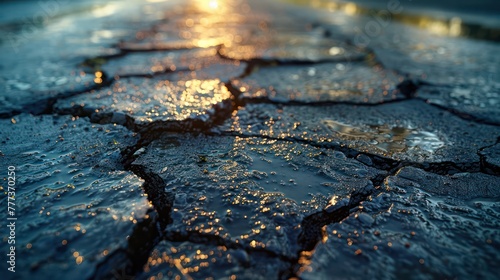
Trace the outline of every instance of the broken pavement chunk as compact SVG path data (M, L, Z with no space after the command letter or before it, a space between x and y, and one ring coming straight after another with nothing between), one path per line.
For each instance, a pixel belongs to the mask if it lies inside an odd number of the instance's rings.
M215 115L214 106L222 107L231 105L229 101L231 94L224 84L218 79L201 80L188 77L177 79L168 79L157 78L153 79L127 78L121 79L113 84L111 89L105 89L92 93L79 95L75 97L58 101L54 107L61 112L79 110L86 110L98 120L101 114L104 118L108 114L113 114L111 121L120 121L116 113L125 114L135 120L135 124L145 124L156 121L181 121L189 119L199 119L206 121Z
M96 266L105 256L126 245L128 235L150 207L142 191L142 180L130 172L124 171L120 163L121 157L121 149L136 142L137 138L123 127L93 125L83 118L43 116L37 117L23 114L15 117L15 125L9 120L0 120L2 128L0 136L5 143L2 147L3 156L0 157L0 167L14 166L16 174L16 214L21 222L16 225L17 237L16 242L18 259L17 266L26 268L15 271L22 278L30 278L34 273L41 278L49 278L53 276L54 271L71 278L82 279L90 277Z
M416 270L422 278L445 278L450 277L459 278L477 275L482 278L492 279L496 278L494 270L487 269L499 261L498 251L499 235L497 235L500 192L496 177L483 174L472 174L466 173L447 176L432 174L416 168L403 168L397 175L389 177L387 181L388 192L383 192L362 203L362 208L340 223L330 225L325 228L323 242L318 244L308 262L303 262L301 279L313 279L326 277L335 273L338 277L360 279L368 275L378 278L397 278L415 274Z

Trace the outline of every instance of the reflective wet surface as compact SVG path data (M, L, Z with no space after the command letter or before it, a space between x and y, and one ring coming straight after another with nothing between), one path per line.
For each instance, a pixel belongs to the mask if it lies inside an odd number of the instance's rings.
M365 139L378 148L389 153L400 152L417 147L427 152L432 153L444 146L444 142L439 139L438 136L430 132L414 130L403 127L396 127L390 128L386 126L371 125L368 129L364 130L344 124L330 120L324 120L323 122L327 128L340 135L340 137L348 139Z
M300 66L289 66L269 67L258 69L246 78L241 80L237 79L232 82L234 86L242 92L242 98L267 98L271 100L284 102L291 101L305 102L305 103L330 101L334 102L377 103L403 97L395 87L404 79L392 72L387 72L377 66L371 67L363 63L352 62L348 60L338 63L325 63L316 65Z
M385 185L389 191L371 198L363 203L359 210L340 224L332 224L325 229L327 238L316 250L303 275L305 279L313 279L318 273L323 274L336 273L341 278L361 278L368 273L376 278L388 279L409 277L419 279L449 277L459 277L459 275L472 275L476 277L492 278L488 271L496 257L497 248L494 244L498 237L497 233L499 208L498 199L497 177L474 174L458 174L450 177L431 175L419 169L404 168L395 176L389 177Z
M104 113L113 112L133 117L136 122L151 122L157 120L183 120L189 118L207 118L212 107L230 98L230 92L219 79L193 79L189 76L178 75L182 78L172 80L156 79L141 79L131 78L122 79L111 86L111 89L107 89L66 99L56 104L56 108L61 111L68 110L76 106L86 110L93 110Z
M262 135L275 139L292 139L311 142L320 146L342 148L353 148L362 152L398 159L403 159L418 162L440 162L444 161L463 162L473 162L478 160L477 148L491 145L496 142L495 136L500 133L499 127L478 125L465 121L449 113L430 107L418 100L384 104L376 106L354 106L341 104L325 106L286 105L252 104L240 110L222 126L213 130L240 135Z
M330 279L333 275L342 279L434 279L496 279L500 248L499 224L500 172L499 62L495 20L478 21L461 13L441 18L414 10L417 4L397 6L329 1L165 1L157 0L120 2L89 0L77 2L1 2L0 34L0 154L2 205L8 203L7 166L16 167L16 274L1 268L0 279ZM2 230L3 245L7 245L9 234Z
M86 278L91 276L96 265L111 252L127 244L127 235L134 227L138 220L143 219L150 206L141 187L144 181L132 173L124 170L119 164L120 150L138 140L130 132L120 127L92 125L85 120L68 117L60 117L19 115L13 118L15 125L7 126L12 120L1 120L4 128L0 134L3 142L1 162L3 166L15 164L17 174L16 211L18 217L16 230L18 234L16 240L18 259L17 268L16 277L23 279L30 278L34 274L41 278L50 278L55 271L68 277ZM2 191L7 192L7 185L2 185Z

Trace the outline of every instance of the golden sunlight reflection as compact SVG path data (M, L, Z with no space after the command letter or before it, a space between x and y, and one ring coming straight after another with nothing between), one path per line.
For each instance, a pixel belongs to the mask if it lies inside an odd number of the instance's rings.
M333 195L329 202L329 205L336 205L339 199L340 198L336 195Z
M245 10L247 5L238 6L236 2L218 0L194 0L192 4L185 10L180 10L177 14L175 21L179 23L173 30L171 24L167 24L159 27L159 30L166 31L172 31L177 34L179 38L183 39L183 45L179 48L192 47L196 47L205 48L223 45L228 46L241 42L243 38L249 36L250 30L240 27L240 24L243 19L240 10ZM172 47L173 42L169 42L167 46Z
M194 79L190 80L182 80L177 82L163 81L157 84L156 88L159 94L155 94L149 102L145 100L140 102L147 103L156 104L161 106L155 106L145 112L145 117L139 119L148 120L157 117L163 117L168 115L176 119L184 119L190 117L203 115L212 106L230 98L230 92L218 79L210 80L203 80Z
M301 253L300 251L300 256L298 260L298 264L300 265L299 271L298 269L299 275L306 271L310 272L312 271L312 267L310 266L312 262L311 260L314 253L314 251L302 251Z
M208 39L203 39L195 40L195 45L201 48L208 48L214 46L216 46L227 42L222 38L206 38Z
M195 4L206 12L209 13L215 13L219 14L223 13L227 13L228 7L230 5L223 0L195 0Z
M163 248L160 250L154 250L151 254L146 263L143 269L147 272L157 269L162 266L167 266L175 269L170 269L164 273L170 279L195 279L190 275L196 273L213 269L212 265L223 262L228 265L234 262L234 258L228 251L226 247L222 246L207 248L202 247L194 248L190 245L184 245L182 244L177 247ZM185 251L193 251L193 254L186 255ZM234 276L228 279L236 279ZM158 278L149 278L153 280Z
M348 14L349 15L355 15L358 9L358 6L356 4L352 3L347 3L343 8L344 12Z
M213 9L219 8L218 7L218 1L214 0L210 0L212 1L209 1L209 7Z
M97 71L96 73L95 71L95 75L94 82L97 84L101 84L103 81L103 72L99 71Z
M426 29L435 34L445 36L450 36L454 37L462 35L462 20L458 17L453 17L448 21L440 20L436 20L428 18L422 18L419 23L419 27Z

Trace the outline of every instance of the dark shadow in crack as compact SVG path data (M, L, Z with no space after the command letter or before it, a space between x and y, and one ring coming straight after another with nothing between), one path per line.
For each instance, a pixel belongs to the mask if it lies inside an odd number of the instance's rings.
M364 201L377 190L370 184L359 190L352 193L349 200L346 199L339 202L337 204L328 206L323 210L310 215L304 218L301 224L301 232L298 237L297 241L300 248L297 254L297 259L291 265L288 270L280 272L280 279L288 279L300 277L301 273L307 264L309 263L315 248L324 237L324 226L334 223L338 223L348 217L350 213L354 210Z

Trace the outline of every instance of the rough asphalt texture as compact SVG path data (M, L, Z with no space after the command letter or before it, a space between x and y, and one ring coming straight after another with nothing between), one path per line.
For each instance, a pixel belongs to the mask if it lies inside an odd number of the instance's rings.
M100 10L72 15L71 23L55 20L26 43L1 44L3 94L0 98L0 172L7 172L7 166L17 167L17 271L15 275L2 268L1 279L152 279L287 279L295 277L306 279L496 279L500 272L500 108L500 45L490 42L434 35L430 32L393 22L364 46L355 44L353 26L363 28L372 18L338 11L314 10L277 1L205 1L154 3L122 7L109 16ZM19 62L12 55L12 48L26 56Z

